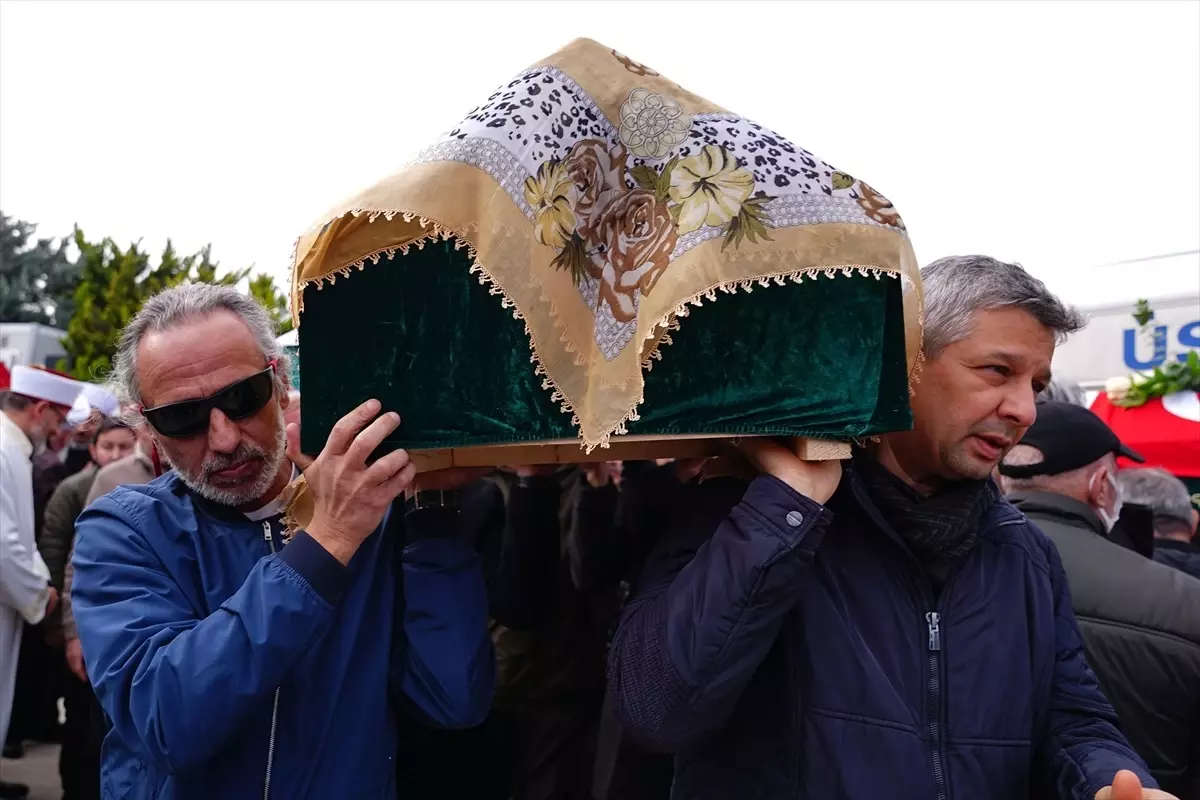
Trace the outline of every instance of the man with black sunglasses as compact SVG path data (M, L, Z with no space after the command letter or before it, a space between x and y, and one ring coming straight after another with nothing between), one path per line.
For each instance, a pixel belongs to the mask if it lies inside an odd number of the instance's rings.
M123 486L96 501L78 518L72 601L87 672L112 726L105 743L102 781L105 797L393 797L398 729L388 698L428 725L455 729L479 724L490 706L494 676L484 580L477 556L457 533L457 513L451 507L422 507L406 513L401 496L414 480L408 454L397 450L369 464L367 458L400 421L371 399L339 421L315 460L299 455L299 427L283 422L289 407L286 361L264 308L232 288L200 284L172 288L152 298L123 332L113 370L119 389L147 422L158 451L173 470L144 486ZM288 487L299 465L303 470L315 510L308 528L290 535L282 519Z

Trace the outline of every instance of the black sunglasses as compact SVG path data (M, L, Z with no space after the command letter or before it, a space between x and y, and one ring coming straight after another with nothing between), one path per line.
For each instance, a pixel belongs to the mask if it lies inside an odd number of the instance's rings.
M206 432L208 428L212 409L217 408L231 420L240 420L253 415L262 409L270 400L274 392L274 371L277 363L273 360L266 369L222 389L209 397L187 400L151 408L143 408L142 413L151 426L160 434L169 438L188 438Z

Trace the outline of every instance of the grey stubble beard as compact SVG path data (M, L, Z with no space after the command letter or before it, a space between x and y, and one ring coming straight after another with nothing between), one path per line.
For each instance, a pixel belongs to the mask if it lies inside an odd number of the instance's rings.
M263 458L264 468L252 483L233 488L216 487L210 484L204 475L197 476L182 468L171 460L161 447L163 457L189 489L212 502L229 507L240 507L259 500L270 490L286 460L286 427L280 424L271 452L252 450L242 447L225 458L209 462L202 467L204 472L213 472L237 461L247 456Z

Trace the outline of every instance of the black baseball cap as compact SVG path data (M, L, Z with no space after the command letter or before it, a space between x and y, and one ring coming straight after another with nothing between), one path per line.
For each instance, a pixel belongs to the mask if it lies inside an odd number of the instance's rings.
M1043 462L1027 465L1000 465L999 470L1002 475L1013 478L1026 478L1044 475L1056 475L1083 467L1096 461L1109 453L1140 463L1146 462L1143 457L1124 445L1107 425L1096 415L1087 408L1066 402L1046 402L1037 405L1037 419L1019 442L1040 450L1044 457Z

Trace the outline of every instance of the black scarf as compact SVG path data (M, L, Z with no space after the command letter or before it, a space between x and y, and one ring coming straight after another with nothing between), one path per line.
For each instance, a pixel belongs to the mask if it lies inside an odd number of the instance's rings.
M863 481L869 496L884 518L904 541L938 589L949 573L966 555L978 540L980 522L988 504L987 480L956 482L930 496L922 495L884 467L874 457L858 451L854 459L854 468Z

